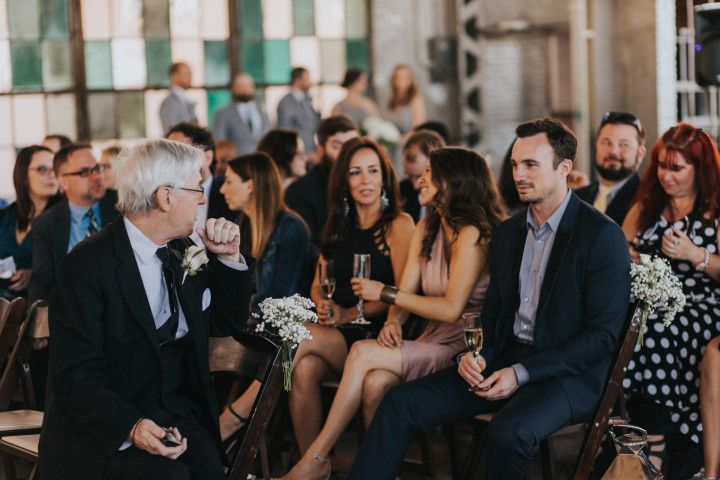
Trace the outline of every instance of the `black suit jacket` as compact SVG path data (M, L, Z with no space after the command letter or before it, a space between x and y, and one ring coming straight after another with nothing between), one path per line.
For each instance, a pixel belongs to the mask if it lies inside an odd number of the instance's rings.
M217 176L213 178L213 180L208 200L208 218L223 218L231 220L237 216L237 214L231 211L228 206L224 197L220 192L220 190L224 182L225 176Z
M402 197L404 201L403 210L411 216L416 224L419 220L421 206L419 202L418 193L413 187L412 182L409 178L404 180L399 184L401 197Z
M628 211L640 182L640 176L635 172L630 178L615 195L607 207L605 214L615 221L619 225L621 226ZM575 192L580 199L592 205L595 201L599 188L599 183L595 182L580 189Z
M123 221L119 218L100 233L78 245L63 260L57 285L49 300L51 343L47 406L40 443L40 474L42 479L101 479L108 459L126 440L132 427L140 417L144 416L161 395L162 375L157 333L140 274ZM234 271L213 257L208 265L195 276L187 277L178 292L189 327L198 372L192 372L194 378L199 378L203 389L203 424L220 446L217 405L210 381L208 354L208 338L212 335L224 336L237 334L245 324L249 309L252 271ZM211 307L201 312L203 294L208 287L212 296ZM170 246L183 251L186 240L171 242Z
M531 383L556 377L567 393L575 421L585 420L595 409L602 392L612 357L616 350L629 303L630 291L630 262L623 233L616 224L572 194L557 231L542 285L534 332L533 353L521 362L528 372ZM527 233L526 210L497 227L490 258L491 278L482 315L486 344L482 353L491 370L503 366L493 364L500 361L513 341L513 324L519 304L519 274Z
M29 286L28 299L30 303L40 299L47 300L57 277L59 272L61 261L67 254L67 250L70 237L70 228L71 224L69 204L67 199L63 199L40 215L32 222L33 240L33 261L31 281ZM102 225L106 226L118 216L118 212L115 207L117 200L117 194L115 190L107 190L105 196L99 201Z
M285 193L285 202L289 208L293 210L301 216L310 229L312 242L318 247L320 247L322 232L328 217L327 197L328 193L328 178L330 167L320 164L315 167L308 173L289 185Z

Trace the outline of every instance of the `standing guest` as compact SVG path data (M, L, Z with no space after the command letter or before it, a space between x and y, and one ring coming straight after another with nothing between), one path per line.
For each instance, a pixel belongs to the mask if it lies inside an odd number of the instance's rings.
M293 182L302 176L306 174L307 164L307 158L302 139L295 130L277 128L270 131L261 139L257 147L257 151L265 153L273 160L279 171L281 176L283 189L285 189Z
M239 73L234 76L231 87L232 93L232 103L216 112L213 127L213 134L216 139L223 139L230 140L239 154L244 154L254 151L257 143L270 127L270 123L266 114L262 112L255 100L255 83L253 77L246 73Z
M379 110L375 101L365 95L368 85L368 77L362 70L355 68L351 68L346 71L344 79L341 86L347 90L347 96L333 108L332 115L346 115L354 121L361 129L368 117L379 117Z
M576 191L579 197L613 219L618 225L622 225L640 181L639 175L637 174L646 152L645 139L645 132L638 118L627 112L607 112L603 116L597 133L595 155L595 166L600 179Z
M400 193L404 202L403 210L412 216L414 221L417 222L424 217L425 209L421 205L419 200L420 192L420 179L429 161L430 153L434 150L445 146L445 143L439 135L433 131L427 130L417 130L408 138L403 147L403 162L404 172L407 178L400 182Z
M227 140L221 139L216 142L216 160L213 175L217 177L221 177L224 176L226 171L228 162L237 156L238 154L233 144Z
M120 160L118 167L119 209L123 215L102 232L70 253L63 263L59 277L64 287L55 289L49 303L51 336L53 340L48 401L40 443L40 476L45 479L224 479L223 458L218 430L216 398L211 386L208 356L209 335L227 336L239 333L247 320L251 273L239 252L240 236L238 226L226 220L210 218L198 233L210 257L208 265L196 275L184 277L182 267L171 251L187 249L198 211L196 206L204 201L199 170L205 158L200 149L161 139L143 142ZM178 444L168 446L162 441L168 437L167 428Z
M215 144L212 133L208 129L189 123L180 123L171 127L166 137L167 139L199 147L204 153L205 159L201 167L202 185L206 201L198 204L198 215L196 221L196 228L202 228L208 218L230 218L234 217L220 191L224 177L213 177L210 168L215 158ZM200 246L201 240L195 230L190 236Z
M171 127L181 122L186 122L197 124L198 122L194 104L188 99L186 90L190 88L192 84L192 72L189 66L183 62L172 63L169 72L171 86L169 95L162 102L159 109L159 114L162 126L163 132L168 132Z
M121 152L121 148L117 145L113 145L102 150L101 158L99 162L102 170L102 178L104 186L108 189L115 189L116 177L113 167L115 161Z
M299 214L310 228L312 241L316 246L320 247L320 236L328 216L328 205L327 201L328 189L328 180L331 170L337 159L343 145L346 141L359 135L357 127L348 117L342 115L325 118L318 125L317 135L318 145L317 149L322 161L308 173L290 185L285 194L285 201L288 207Z
M394 384L415 379L451 365L452 359L463 347L463 324L459 319L463 313L481 309L487 285L486 256L495 227L504 219L504 211L485 160L473 152L463 149L442 148L431 152L430 163L420 180L422 203L431 209L431 213L416 228L410 244L410 253L398 289L375 280L352 280L354 292L366 300L392 304L385 324L376 340L367 340L355 343L348 356L339 387L325 425L300 462L285 478L322 478L321 474L331 470L326 457L357 409L361 405L366 425L370 423L385 392ZM428 325L416 341L402 340L402 325L410 312L428 319Z
M577 198L567 187L566 178L571 171L576 152L577 139L565 125L547 118L520 124L512 153L513 171L521 200L530 204L528 210L501 224L496 230L489 258L490 280L482 314L485 342L479 358L468 352L460 357L460 364L415 381L392 388L383 399L363 441L348 478L382 480L393 479L415 434L433 429L443 424L489 412L497 412L487 430L485 476L489 480L524 479L539 441L568 424L588 421L599 401L624 322L630 294L629 260L621 228ZM395 300L401 303L402 290Z
M41 145L49 149L53 154L57 153L60 149L73 143L71 139L65 135L57 134L49 134L43 140Z
M309 152L314 152L316 147L314 136L321 118L319 113L314 109L309 92L312 85L310 79L309 72L304 67L296 67L291 70L291 90L279 103L277 109L278 127L295 129L300 135L306 148Z
M72 144L63 148L55 154L53 162L54 175L58 178L66 197L37 217L32 221L33 239L32 274L29 288L28 299L31 303L39 299L47 300L60 270L61 261L76 244L98 232L118 215L115 206L117 198L115 191L106 189L102 182L101 167L95 158L90 144Z
M703 429L703 438L705 470L701 480L716 480L720 472L720 337L715 337L706 347L701 366L701 381L700 392Z
M13 181L17 198L15 202L0 211L0 260L8 261L10 256L16 267L16 271L9 279L0 279L0 297L11 299L18 296L26 296L31 276L32 258L32 232L31 221L58 200L58 182L53 170L53 154L48 148L35 145L21 149L18 153L13 172Z
M412 128L425 122L426 120L426 108L423 100L420 94L418 84L410 67L406 65L396 65L393 70L390 79L390 95L388 99L387 106L386 118L396 124L402 134L409 132Z
M654 317L650 318L643 346L636 349L623 384L630 397L628 407L634 422L647 430L650 459L659 467L666 457L665 436L673 432L699 445L703 430L700 413L700 366L704 344L720 334L720 315L715 306L720 294L720 259L717 254L720 235L718 230L720 179L720 156L714 143L707 133L686 123L680 123L665 132L652 149L649 166L639 185L634 202L622 225L634 258L639 252L659 255L669 260L674 273L681 281L688 303L668 328Z

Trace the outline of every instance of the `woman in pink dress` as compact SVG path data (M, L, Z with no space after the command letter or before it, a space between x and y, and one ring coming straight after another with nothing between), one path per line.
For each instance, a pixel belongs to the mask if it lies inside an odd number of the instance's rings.
M354 292L367 301L381 301L391 304L386 322L377 339L355 342L348 355L339 387L324 427L301 460L284 478L309 480L329 478L331 469L327 456L339 437L362 404L365 423L369 424L382 397L391 386L429 374L450 365L454 355L463 350L463 325L458 319L467 311L481 310L488 281L487 256L495 228L505 219L505 210L490 171L484 159L472 151L459 148L440 148L431 153L430 162L420 180L420 204L428 207L428 215L415 228L406 265L398 288L370 280L352 279ZM411 312L428 320L428 326L415 341L403 340L401 326Z

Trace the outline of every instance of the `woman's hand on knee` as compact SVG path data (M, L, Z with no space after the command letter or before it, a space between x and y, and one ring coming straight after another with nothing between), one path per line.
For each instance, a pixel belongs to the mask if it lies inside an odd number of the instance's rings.
M377 343L386 348L393 348L400 347L402 343L402 329L399 323L395 321L387 321L377 336Z

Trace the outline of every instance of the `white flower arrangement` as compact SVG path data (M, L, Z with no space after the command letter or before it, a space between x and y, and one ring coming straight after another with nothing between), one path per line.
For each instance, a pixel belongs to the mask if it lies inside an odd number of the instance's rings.
M640 263L631 265L631 296L633 300L642 304L642 310L640 330L638 341L638 345L643 345L643 332L647 318L652 314L662 314L662 321L665 326L669 326L677 314L682 311L686 303L686 298L682 290L682 284L673 271L668 261L656 256L652 257L646 254L640 254Z
M295 294L289 297L279 298L267 298L259 304L261 314L255 313L251 314L260 321L255 328L257 332L269 331L279 336L282 342L284 378L284 387L286 391L291 391L292 359L292 352L304 340L312 340L312 336L305 323L317 323L317 314L311 310L316 306L310 299Z
M389 147L395 146L400 142L401 134L399 130L395 124L377 117L370 117L364 121L363 127L367 133L366 134L367 137Z
M204 248L198 246L193 244L187 247L184 252L181 259L181 267L184 273L181 283L183 285L187 276L194 277L197 273L197 272L202 270L202 267L208 263L209 259Z

